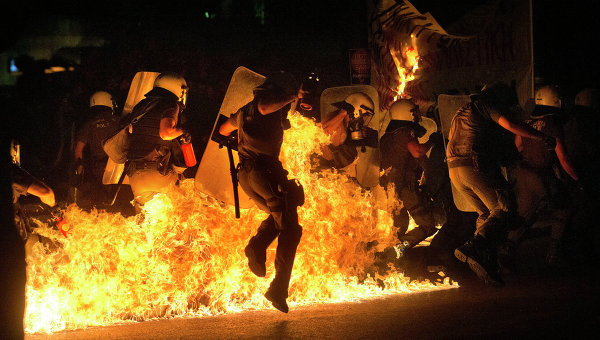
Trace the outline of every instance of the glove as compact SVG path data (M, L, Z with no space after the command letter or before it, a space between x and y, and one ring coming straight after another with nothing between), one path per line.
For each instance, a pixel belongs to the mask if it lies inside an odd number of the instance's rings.
M182 144L186 144L191 142L191 134L187 131L183 130L183 132L179 137L180 141Z
M556 146L556 140L554 137L550 136L544 136L542 139L545 145L548 150L554 150Z
M83 175L84 171L84 167L83 163L80 158L75 164L75 175L77 176L79 176Z

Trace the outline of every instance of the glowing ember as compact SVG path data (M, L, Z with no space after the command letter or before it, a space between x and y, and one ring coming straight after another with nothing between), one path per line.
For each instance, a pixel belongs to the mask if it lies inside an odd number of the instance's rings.
M403 47L401 51L391 51L391 55L398 71L398 84L395 92L397 93L393 100L395 101L399 98L404 98L404 91L407 83L415 79L415 73L418 68L419 56L417 49L414 47L415 36L410 36L413 42L412 46Z
M257 278L248 270L243 248L266 214L256 208L243 210L241 219L236 219L233 207L221 205L209 197L194 192L192 180L185 180L167 195L158 195L146 205L145 220L95 211L86 213L71 205L64 213L70 227L68 239L60 231L41 225L38 233L55 241L57 248L36 244L28 261L26 332L49 332L137 320L181 316L200 316L254 309L272 308L263 296L273 275L274 244L268 249L267 278ZM286 131L282 155L284 166L304 185L307 195L305 205L298 210L304 231L295 262L288 301L292 307L304 304L349 301L400 293L449 288L458 286L447 278L443 283L415 282L393 270L386 277L379 277L386 286L382 290L371 276L364 279L365 268L372 266L374 249L366 250L366 242L378 241L380 249L395 242L390 228L392 221L387 212L380 209L373 193L366 193L350 179L336 172L311 173L310 157L327 138L320 128L307 119L297 115L291 115L292 129Z

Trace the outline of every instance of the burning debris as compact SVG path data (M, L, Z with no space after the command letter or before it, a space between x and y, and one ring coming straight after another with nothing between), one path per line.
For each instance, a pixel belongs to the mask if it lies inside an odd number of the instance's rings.
M262 295L274 273L273 267L268 265L266 278L256 278L248 268L243 250L255 227L267 215L257 208L243 209L241 219L235 219L234 206L223 206L217 201L194 190L193 180L185 180L165 195L159 194L144 206L143 214L128 218L96 210L87 213L72 205L63 211L70 237L65 238L61 232L46 225L37 228L37 233L58 243L59 247L53 250L41 243L36 244L27 259L28 269L26 322L26 332L45 332L167 317L193 317L235 312L243 310L271 308L269 302ZM391 218L385 209L386 201L373 192L366 192L350 178L334 171L316 172L312 170L310 158L327 139L322 129L310 120L294 114L289 118L294 127L285 133L281 159L291 176L298 179L306 189L306 202L299 210L300 222L305 229L299 246L290 287L290 305L355 301L392 294L452 288L458 286L448 278L438 283L413 281L392 267L385 275L373 277L365 272L373 265L376 248L392 245L396 240L391 228ZM267 252L267 265L273 262L275 249L272 245ZM377 243L377 247L366 246Z
M415 41L415 36L411 35L412 44L408 46L404 46L397 50L391 50L390 53L398 72L397 87L395 90L396 94L393 99L393 102L400 98L404 98L406 95L404 94L407 83L417 78L415 74L419 66L419 56Z

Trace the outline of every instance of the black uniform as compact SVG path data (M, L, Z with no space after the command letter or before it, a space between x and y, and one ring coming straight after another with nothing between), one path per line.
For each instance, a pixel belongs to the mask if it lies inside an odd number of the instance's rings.
M13 211L13 205L11 199L11 184L14 198L14 177L8 176L13 172L9 157L5 156L0 160L0 171L5 175L0 177L0 252L2 259L0 265L0 299L3 303L0 309L0 339L23 339L24 335L23 323L25 307L26 267L24 242L20 242L20 237L14 224ZM4 138L0 137L0 144L5 147ZM22 188L16 188L22 192Z
M118 127L118 118L112 114L112 109L105 106L95 106L91 108L93 116L93 118L85 122L77 132L77 142L81 142L88 146L89 154L88 164L87 168L91 170L89 180L97 183L101 183L103 174L108 158L102 147L102 141L111 135Z
M76 141L85 144L87 148L86 153L82 161L86 170L84 173L83 183L77 184L85 195L83 200L77 199L77 203L82 206L102 204L106 202L108 197L108 192L107 187L102 184L102 180L108 157L102 147L102 142L114 132L117 128L119 123L117 117L113 115L111 108L104 106L95 106L91 108L93 117L84 123L77 132Z
M32 229L24 215L18 202L19 197L26 196L29 188L34 181L34 177L24 170L15 164L10 165L12 180L12 184L13 200L15 221L15 225L23 241L27 240L32 231Z
M435 219L428 203L428 200L424 192L419 189L419 181L422 175L423 171L418 159L414 158L408 150L408 144L417 140L415 128L415 124L407 122L407 124L385 133L380 140L381 162L381 168L384 172L384 175L380 177L380 183L384 188L390 183L394 184L396 197L401 200L405 208L413 218L419 227L405 235L407 225L396 225L400 228L399 233L399 239L409 241L410 246L414 246L427 237L435 233Z
M289 195L291 188L291 182L287 178L287 173L278 159L283 138L282 118L289 106L263 116L258 110L258 101L254 100L244 106L230 118L230 122L238 128L238 151L240 159L239 183L248 196L263 210L270 214L268 218L262 222L255 235L250 240L247 248L253 248L256 254L264 255L267 247L278 237L275 263L276 275L269 289L279 297L287 298L290 278L296 251L302 234L302 227L298 224L297 203ZM265 259L258 259L264 262Z

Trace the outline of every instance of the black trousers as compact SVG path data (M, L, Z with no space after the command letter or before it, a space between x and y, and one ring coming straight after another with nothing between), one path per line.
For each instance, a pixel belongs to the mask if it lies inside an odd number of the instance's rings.
M242 161L242 165L238 173L240 186L252 200L257 204L260 209L269 213L269 217L262 222L255 235L249 240L249 246L257 250L257 253L263 253L277 237L278 243L276 251L275 266L276 274L271 285L270 289L275 291L278 295L287 297L290 278L297 248L302 234L302 227L298 224L297 206L288 200L285 194L286 190L287 173L278 161L247 161Z

